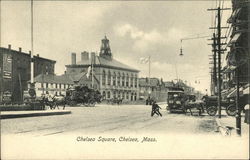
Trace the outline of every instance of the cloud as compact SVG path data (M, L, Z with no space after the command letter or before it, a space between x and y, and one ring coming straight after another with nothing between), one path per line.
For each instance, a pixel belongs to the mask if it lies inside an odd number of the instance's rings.
M178 42L182 37L182 36L188 34L183 31L179 29L175 28L171 28L164 32L161 32L156 29L153 29L149 31L143 31L143 30L131 25L131 24L126 23L128 24L117 25L114 27L114 31L118 36L123 37L128 36L132 41L133 39L134 43L133 47L134 51L144 52L153 49L151 48L156 48L160 46L158 45L169 45Z

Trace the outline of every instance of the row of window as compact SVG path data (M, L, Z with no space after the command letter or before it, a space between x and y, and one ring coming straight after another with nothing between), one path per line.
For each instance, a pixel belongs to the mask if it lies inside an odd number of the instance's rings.
M133 92L130 94L128 93L130 92L118 92L114 91L112 92L113 94L113 98L120 98L125 99L136 100L137 95L134 91L134 94ZM103 98L106 99L110 99L111 97L111 91L103 91L102 94ZM128 96L130 95L130 97Z
M113 84L111 78L112 77L110 73L111 72L108 72L107 79L107 85L111 85L112 82L113 86L124 86L129 87L129 79L130 81L130 87L136 86L135 87L136 89L137 85L137 77L129 77L127 73L127 75L126 78L124 72L122 76L122 78L118 72L118 74L117 76L114 72L113 79ZM106 75L105 71L103 71L102 78L102 84L105 85L106 83ZM117 78L117 82L116 84L116 80ZM134 81L134 85L133 83Z
M68 88L72 85L68 84L55 84L55 88L64 89ZM54 88L54 84L52 83L48 84L50 83L41 83L41 88Z

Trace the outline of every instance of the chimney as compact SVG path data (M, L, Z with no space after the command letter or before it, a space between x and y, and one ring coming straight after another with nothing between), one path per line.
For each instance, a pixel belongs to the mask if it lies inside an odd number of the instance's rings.
M85 51L81 53L81 61L84 61L85 59L85 61L89 59L89 55L88 57L89 53Z
M31 55L31 51L29 51L29 55Z
M76 64L76 53L72 53L71 56L71 64L74 65Z
M91 58L90 59L93 64L96 64L96 61L95 52L91 52Z
M22 52L22 48L20 46L19 48L19 52Z
M37 57L39 57L39 54L37 54Z
M11 44L8 44L8 49L12 50L11 49Z

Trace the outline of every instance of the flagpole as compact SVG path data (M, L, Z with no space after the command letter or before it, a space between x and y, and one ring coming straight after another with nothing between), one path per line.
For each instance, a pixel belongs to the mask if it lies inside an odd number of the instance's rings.
M149 59L148 63L149 61L149 89L151 92L151 85L150 81L151 77L150 79L151 67L151 57L149 55L148 61Z
M33 57L33 0L31 0L31 81L30 81L32 85L34 81L34 72Z
M93 57L91 55L92 60L91 58L91 74L92 86L92 90L94 88L94 84L93 81L94 83L93 78Z

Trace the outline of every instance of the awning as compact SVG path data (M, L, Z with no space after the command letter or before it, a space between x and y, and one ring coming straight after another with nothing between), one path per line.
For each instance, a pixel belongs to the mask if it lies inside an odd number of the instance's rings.
M236 33L233 37L228 44L228 46L229 46L237 41L241 35L241 33Z
M249 83L246 87L246 88L243 89L243 94L246 95L244 94L249 94L250 90Z
M227 23L232 23L233 21L233 19L235 19L239 13L241 9L242 8L239 8L235 9L230 17L227 21Z
M236 68L236 66L230 65L226 66L226 67L223 72L224 73L229 73L235 70Z
M236 88L234 89L230 92L229 93L227 96L227 98L231 98L236 97ZM244 93L243 87L239 88L239 94L241 97Z

